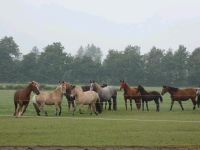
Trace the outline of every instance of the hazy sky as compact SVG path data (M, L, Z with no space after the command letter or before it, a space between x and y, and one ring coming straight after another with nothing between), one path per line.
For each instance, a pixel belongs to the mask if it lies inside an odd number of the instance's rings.
M105 55L109 49L114 49L123 50L128 45L137 45L141 47L141 52L146 53L154 46L165 49L177 49L180 44L184 45L191 51L200 46L200 0L0 0L0 38L7 36L13 36L15 41L20 47L21 52L25 54L29 52L33 46L37 46L40 50L49 44L60 41L64 46L67 52L74 54L81 45L85 46L89 43L93 43L101 49Z

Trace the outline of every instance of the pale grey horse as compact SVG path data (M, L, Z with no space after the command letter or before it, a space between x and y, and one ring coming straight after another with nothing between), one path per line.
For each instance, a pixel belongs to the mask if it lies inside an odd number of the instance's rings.
M100 98L101 108L101 113L103 109L103 102L108 102L109 104L109 106L108 110L111 110L111 106L113 103L113 110L116 111L117 109L117 91L115 87L111 86L102 87L97 83L93 81L90 81L90 90L92 90L98 93Z

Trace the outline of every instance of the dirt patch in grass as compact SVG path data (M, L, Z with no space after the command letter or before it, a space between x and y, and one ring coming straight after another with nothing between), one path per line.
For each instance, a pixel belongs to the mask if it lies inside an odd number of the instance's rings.
M199 145L198 147L38 147L40 146L32 147L23 147L15 146L11 147L3 146L4 147L0 147L0 150L200 150L200 149Z

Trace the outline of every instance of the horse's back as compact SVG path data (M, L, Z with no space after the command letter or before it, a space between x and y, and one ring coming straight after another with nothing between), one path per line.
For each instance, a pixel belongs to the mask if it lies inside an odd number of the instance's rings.
M107 87L102 88L102 92L100 93L100 97L104 99L108 100L113 97L116 97L117 95L117 89L116 91L115 87L111 86L107 86Z
M192 88L186 88L182 89L179 89L177 92L177 93L188 96L196 96L196 89Z

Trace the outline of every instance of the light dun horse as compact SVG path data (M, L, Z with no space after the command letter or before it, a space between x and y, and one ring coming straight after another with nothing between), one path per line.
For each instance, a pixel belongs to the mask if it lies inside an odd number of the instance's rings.
M38 116L39 116L41 111L45 113L45 115L48 115L46 110L45 112L44 110L44 105L55 105L56 109L56 114L55 112L56 117L58 114L60 117L61 113L61 109L62 111L61 105L63 97L63 95L65 92L67 88L71 88L71 84L70 84L66 82L62 81L63 82L59 82L59 84L55 90L48 92L50 91L46 92L42 92L38 95L35 95L32 100L33 104ZM58 112L59 109L59 114Z
M173 87L167 86L163 86L163 88L161 94L163 95L167 92L170 94L171 98L171 105L170 110L171 112L174 102L174 101L178 101L180 105L182 110L184 110L184 109L182 105L182 101L186 101L190 99L192 100L193 106L193 111L196 107L196 94L197 90L193 88L189 88L181 89Z
M73 116L77 106L78 104L79 108L79 112L82 113L81 111L81 107L84 105L89 105L91 110L91 115L93 111L97 116L98 114L96 110L96 103L99 107L100 100L99 97L97 93L93 91L85 91L85 93L81 87L77 87L73 86L71 92L71 97L75 97L75 104L73 112Z
M102 112L103 108L103 102L107 102L108 100L109 106L108 110L111 110L111 104L112 106L111 98L113 101L113 110L116 111L117 109L117 90L112 86L101 87L100 85L93 81L91 81L90 90L92 90L98 93L100 98L101 107L100 109L100 113Z
M30 96L32 91L37 94L40 94L39 89L39 84L37 82L33 81L31 82L30 82L26 88L17 90L14 95L14 101L15 109L14 116L19 116L23 115L24 111L25 112L30 100Z

